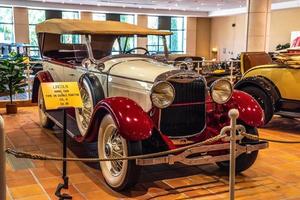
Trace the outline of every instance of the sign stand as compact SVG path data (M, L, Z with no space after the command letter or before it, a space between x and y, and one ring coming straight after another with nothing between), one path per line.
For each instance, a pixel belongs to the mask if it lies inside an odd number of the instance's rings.
M65 159L63 162L63 176L62 174L63 183L59 183L56 189L55 195L60 199L58 200L72 199L72 196L69 195L65 193L61 194L61 190L64 189L68 189L69 183L69 178L67 175L67 162ZM66 109L63 109L63 158L67 158L67 118Z

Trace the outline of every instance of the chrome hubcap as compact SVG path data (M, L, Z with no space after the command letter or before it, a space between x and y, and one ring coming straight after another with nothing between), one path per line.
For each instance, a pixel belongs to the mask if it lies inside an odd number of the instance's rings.
M121 137L116 129L114 129L111 135L105 138L105 143L104 150L106 159L107 158L116 158L123 157L124 155L124 149ZM119 176L121 172L123 166L123 162L122 160L119 160L115 161L111 161L110 164L109 169L112 176Z

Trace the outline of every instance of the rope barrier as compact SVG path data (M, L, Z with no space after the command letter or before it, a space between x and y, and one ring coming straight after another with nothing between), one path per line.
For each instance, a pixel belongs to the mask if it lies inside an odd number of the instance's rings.
M128 157L110 158L65 158L52 156L48 155L38 154L33 154L28 152L15 150L10 148L8 148L4 151L8 154L11 154L17 158L21 158L37 160L42 160L63 161L70 161L79 162L77 161L86 162L97 162L106 161L127 160L132 160L141 159L152 158L166 155L171 154L182 152L191 148L216 142L228 136L227 135L221 134L220 134L216 136L201 142L195 143L191 145L186 146L171 150L143 155L131 156ZM278 140L261 137L243 132L242 131L241 135L251 140L260 140L267 141L275 143L294 144L300 144L300 141L296 141Z
M249 134L242 132L244 133L239 133L243 136L249 139L254 140L262 140L275 143L295 144L300 144L300 141L295 141L285 140L281 140L271 139L260 137L255 135Z
M189 149L195 147L208 144L211 144L220 140L228 136L225 134L220 134L214 137L213 137L201 142L195 143L191 145L186 146L171 150L164 151L156 153L153 153L144 155L130 156L128 157L110 158L65 158L46 155L38 154L34 154L27 152L23 151L19 151L9 148L7 148L5 152L8 154L14 155L17 158L21 158L37 160L43 160L64 161L72 161L93 162L107 161L126 160L130 160L143 159L156 157L181 152Z

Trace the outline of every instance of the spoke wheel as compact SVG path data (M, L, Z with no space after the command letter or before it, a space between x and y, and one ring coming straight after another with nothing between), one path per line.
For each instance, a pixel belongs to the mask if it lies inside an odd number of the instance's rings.
M94 103L92 97L91 90L86 81L87 80L83 80L83 82L80 88L80 92L83 103L83 107L81 108L77 108L75 109L75 113L76 117L77 125L82 136L85 136L88 128L93 111Z
M51 128L55 125L53 121L47 116L45 112L46 112L45 104L42 91L41 86L39 86L38 95L38 107L39 115L40 125L45 128Z
M133 155L141 154L141 142L132 142L128 141L121 136L117 127L111 115L107 114L103 119L101 123L99 128L98 143L98 152L99 158L116 158L125 157ZM136 165L134 159L133 161L121 160L116 161L110 161L100 162L100 166L102 171L103 176L105 180L109 186L116 190L122 190L129 187L133 185L137 182L137 178L139 177L140 167Z

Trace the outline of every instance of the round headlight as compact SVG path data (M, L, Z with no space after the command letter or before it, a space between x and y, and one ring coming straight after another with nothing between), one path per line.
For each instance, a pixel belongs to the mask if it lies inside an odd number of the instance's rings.
M214 82L211 87L211 96L214 102L218 103L219 104L223 104L225 103L231 98L233 89L232 86L232 85L228 80L224 79L221 79Z
M175 91L173 87L169 82L162 81L157 83L152 87L150 98L151 96L151 100L154 105L155 106L161 109L169 106L172 104L175 97Z

